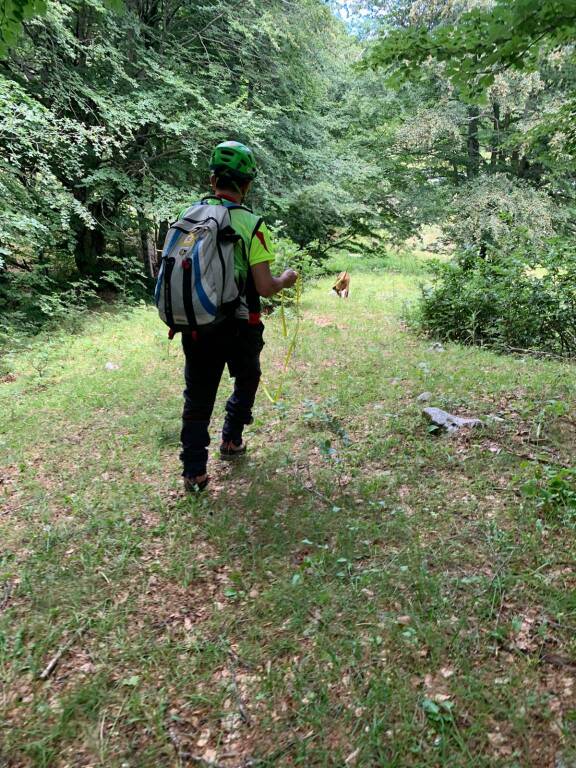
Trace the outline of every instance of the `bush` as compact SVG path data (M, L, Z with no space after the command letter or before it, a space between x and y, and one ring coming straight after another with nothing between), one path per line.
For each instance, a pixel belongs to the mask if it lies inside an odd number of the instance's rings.
M423 330L434 337L471 344L482 344L505 350L530 350L565 356L576 356L576 255L568 241L550 241L542 251L534 252L529 244L519 245L507 252L488 250L486 257L471 260L469 253L460 254L452 263L435 265L436 278L432 286L424 289L422 298L415 320Z
M123 260L108 255L103 262L108 269L102 271L99 280L83 277L71 270L57 274L52 263L51 268L35 263L25 271L16 269L0 271L0 348L12 346L13 338L17 335L33 335L41 330L64 326L72 330L80 324L82 315L99 304L105 299L123 303L133 303L149 296L150 289L142 272L142 265L136 257L126 256Z

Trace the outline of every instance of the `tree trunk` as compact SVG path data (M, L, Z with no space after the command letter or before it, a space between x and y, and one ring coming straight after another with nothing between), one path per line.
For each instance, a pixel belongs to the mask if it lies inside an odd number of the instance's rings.
M490 166L495 168L499 160L500 150L499 150L501 141L500 134L500 106L498 102L494 102L492 106L493 112L493 127L492 140Z
M455 160L452 160L451 162L453 177L453 182L455 186L459 186L460 184L460 176L458 164Z
M102 265L99 261L105 252L106 246L106 242L104 233L97 225L95 229L90 229L82 222L78 230L75 251L75 260L78 270L82 276L96 278L100 276L102 269Z
M154 235L150 231L146 218L143 211L139 209L138 214L138 223L140 239L140 252L145 274L153 278L157 272L157 262L156 243Z
M507 138L509 131L511 123L511 113L508 109L505 114L504 120L502 125L503 133L504 138ZM499 163L502 168L506 165L506 152L503 146L502 136L500 141L499 156Z
M479 130L480 114L478 106L468 106L468 131L467 150L468 154L467 171L468 178L471 179L478 175L480 164L480 145L478 135Z

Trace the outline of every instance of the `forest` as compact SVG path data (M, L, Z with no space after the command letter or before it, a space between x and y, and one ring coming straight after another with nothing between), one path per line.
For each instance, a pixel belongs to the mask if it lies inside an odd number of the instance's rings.
M316 768L570 768L576 764L576 415L576 1L564 0L0 0L0 726L1 768L305 767ZM232 438L187 478L182 413L183 365L190 377L192 353L167 337L153 300L167 232L216 182L210 159L217 144L238 141L255 159L257 172L244 201L273 242L272 289L264 294L254 410L244 417L236 455ZM214 401L218 411L232 411L226 379ZM219 442L210 405L204 440ZM331 289L344 273L350 282L344 298Z
M101 2L49 2L39 16L9 0L1 68L0 267L2 338L67 319L99 299L140 300L147 297L167 228L180 209L207 190L207 158L213 145L227 137L243 141L255 150L262 170L250 202L273 226L288 253L292 243L317 272L329 250L343 247L384 260L387 247L397 246L431 226L439 228L437 250L449 248L456 257L441 267L433 290L426 292L414 319L426 331L440 338L572 356L576 348L573 283L575 108L574 32L576 12L571 1L505 3L445 1L326 4L321 2L231 3L128 2L118 7Z

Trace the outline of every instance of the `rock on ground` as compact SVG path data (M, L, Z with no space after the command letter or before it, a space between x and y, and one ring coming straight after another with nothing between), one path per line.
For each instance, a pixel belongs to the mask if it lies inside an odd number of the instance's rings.
M471 427L484 425L481 419L473 418L465 418L456 416L436 407L430 407L423 410L423 414L430 423L448 432L452 432L456 431L462 427L470 426Z

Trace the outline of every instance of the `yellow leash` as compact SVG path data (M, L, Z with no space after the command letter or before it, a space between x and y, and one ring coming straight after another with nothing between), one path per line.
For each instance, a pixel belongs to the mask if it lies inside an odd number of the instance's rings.
M300 275L296 282L295 289L296 324L293 335L288 347L284 362L280 381L276 390L275 394L272 394L263 382L261 382L262 389L270 402L274 405L280 400L284 386L290 361L297 344L297 340L300 328L301 316L301 311L302 279ZM285 314L285 310L284 289L281 294L281 311L282 333L284 338L288 338L288 332Z

